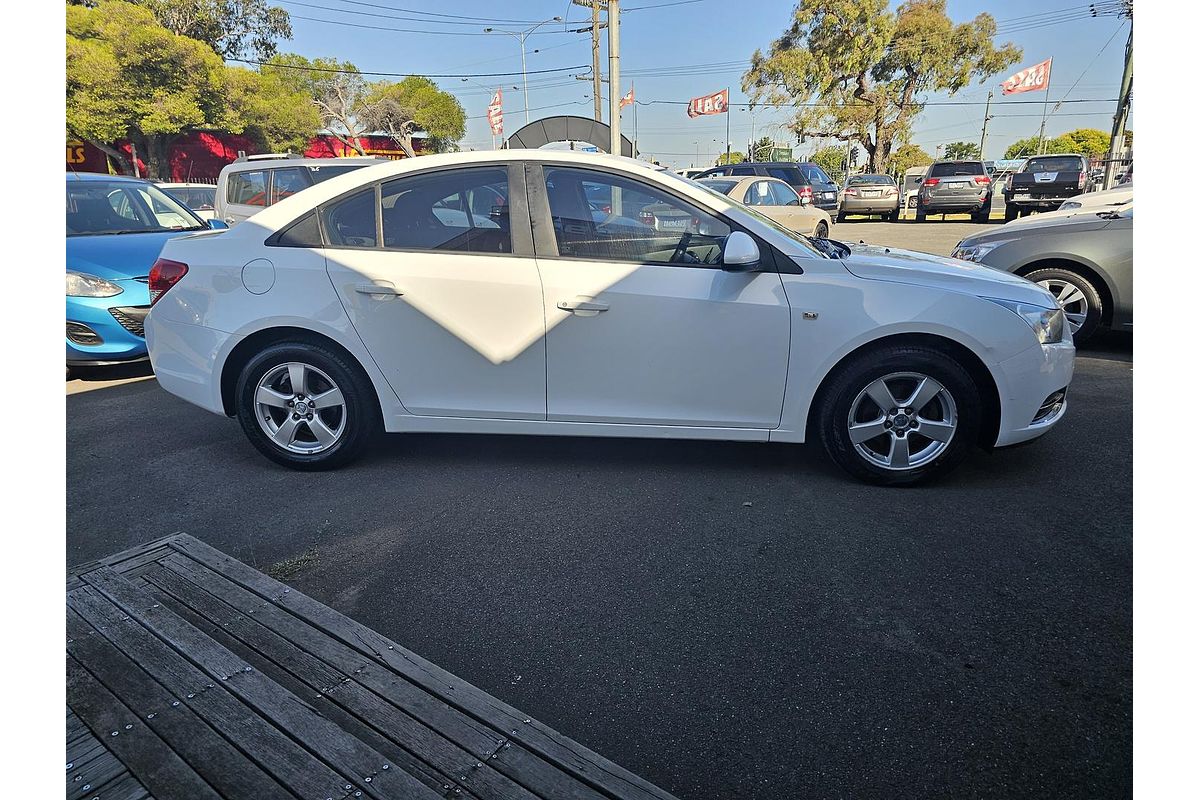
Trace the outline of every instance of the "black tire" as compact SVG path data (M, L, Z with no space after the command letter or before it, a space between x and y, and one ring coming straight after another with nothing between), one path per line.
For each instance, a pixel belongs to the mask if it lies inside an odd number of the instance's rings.
M819 221L814 230L814 234L815 238L828 238L829 232L828 225L823 221Z
M1005 211L1004 218L1005 222L1010 222L1016 220L1020 213L1020 208L1010 203L1005 205Z
M889 222L896 222L899 218L900 213L899 209L896 210L883 215L883 220Z
M236 386L236 413L243 430L251 442L263 455L279 464L302 471L329 470L345 465L361 454L370 441L381 430L378 403L372 384L357 364L349 363L346 357L328 348L304 342L286 342L272 345L251 359L242 370ZM341 421L338 437L333 444L317 452L300 453L285 449L271 439L258 420L258 405L254 399L259 382L266 375L284 364L293 362L301 363L317 370L313 385L323 384L326 376L341 392L344 404L341 410L324 412ZM289 412L282 408L279 412L263 412L280 414L285 422ZM310 388L303 390L316 395L319 390ZM312 428L308 427L308 436L312 436ZM297 438L306 434L301 429Z
M865 352L840 365L827 379L817 400L815 419L818 429L817 434L830 457L847 472L860 480L878 485L905 486L926 482L945 474L959 464L978 441L982 422L982 403L979 390L966 368L950 355L933 347L918 345L891 345ZM851 409L866 388L880 379L899 373L915 373L934 379L949 395L956 413L957 425L939 452L936 440L920 435L920 426L906 430L903 438L921 449L913 454L918 466L905 469L892 469L871 460L856 449L849 430ZM942 419L952 418L940 393L933 400L903 419L908 426L920 411L943 414ZM877 438L859 442L867 449L881 448L897 437L889 431ZM909 392L906 382L914 379L900 377L892 379L892 385ZM915 457L932 447L925 462ZM887 417L889 408L882 411Z
M1077 329L1072 332L1072 337L1076 346L1084 343L1101 330L1104 313L1103 297L1091 282L1081 275L1068 269L1056 268L1043 268L1025 274L1024 277L1036 283L1049 282L1051 291L1056 297L1060 295L1061 284L1068 284L1074 287L1082 297L1082 302L1072 298L1070 294L1063 296L1068 301L1064 305L1064 311L1070 314L1083 314L1084 319Z
M926 213L918 207L918 209L915 213L915 222L921 223L926 221Z
M846 220L846 216L845 212L838 211L835 218L837 223L842 223Z

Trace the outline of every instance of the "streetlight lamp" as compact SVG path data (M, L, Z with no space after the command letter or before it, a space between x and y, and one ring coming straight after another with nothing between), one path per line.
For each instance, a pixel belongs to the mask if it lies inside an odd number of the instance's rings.
M512 35L518 38L521 47L522 69L524 92L524 100L526 124L530 123L528 96L528 86L526 68L525 42L528 36L541 26L549 23L562 21L562 17L556 16L541 22L523 31L516 31L502 30L489 27L484 28L484 33L500 33Z

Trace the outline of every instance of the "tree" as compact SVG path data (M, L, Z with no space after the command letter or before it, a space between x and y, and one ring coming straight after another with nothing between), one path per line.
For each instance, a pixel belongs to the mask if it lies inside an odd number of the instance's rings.
M720 153L717 159L717 165L732 164L737 164L746 160L745 155L738 151L731 151L728 155L725 153Z
M1058 152L1078 153L1091 158L1104 158L1108 153L1112 135L1103 131L1095 129L1078 129L1061 135L1058 139L1068 144L1066 149Z
M918 93L944 91L954 94L977 77L982 81L1019 61L1021 50L1010 43L995 47L996 21L987 13L977 15L971 22L954 24L946 14L946 0L908 0L891 13L887 0L800 0L789 28L771 46L768 54L756 51L741 84L754 102L778 106L795 103L817 103L798 112L791 125L797 135L850 134L866 149L871 172L882 172L889 163L894 141L907 139L913 119L925 108L916 97Z
M219 56L205 43L172 33L158 24L148 9L120 0L101 0L92 7L71 4L66 10L66 125L69 134L94 144L129 172L130 164L114 144L121 139L129 139L147 165L150 178L169 178L168 150L177 136L197 130L221 130L248 134L270 148L303 144L317 130L317 115L302 95L291 91L275 78L244 69L226 67Z
M344 145L354 149L361 155L367 155L360 138L370 132L359 121L357 114L367 94L368 84L353 63L321 58L311 60L296 54L275 55L261 68L264 74L277 76L285 85L307 97L314 106L320 119L320 125Z
M258 60L267 60L276 53L276 40L293 38L289 14L283 9L268 5L266 0L133 0L149 9L161 25L172 32L204 42L223 58L241 58L252 57Z
M1039 150L1039 138L1035 135L1015 142L1006 149L1004 159L1010 159L1025 158L1037 154ZM1061 137L1046 139L1042 144L1042 152L1049 153L1067 153L1072 152L1073 143Z
M836 182L841 182L846 174L846 170L843 166L846 158L846 148L842 146L832 145L818 149L812 155L810 160L818 165Z
M753 161L762 160L769 160L773 158L774 145L774 141L769 137L764 136L752 145L749 156L749 160Z
M951 143L946 146L944 150L945 158L949 160L964 160L981 159L981 154L979 145L973 143L960 141Z
M891 170L901 176L909 169L930 164L934 161L933 157L917 145L909 143L902 145L893 152L890 166Z
M382 131L395 141L409 158L415 155L412 143L413 134L422 130L426 135L426 152L442 152L455 148L457 142L465 133L465 112L456 98L438 88L432 80L419 76L410 76L397 83L381 82L373 85L358 111L358 118L367 129Z

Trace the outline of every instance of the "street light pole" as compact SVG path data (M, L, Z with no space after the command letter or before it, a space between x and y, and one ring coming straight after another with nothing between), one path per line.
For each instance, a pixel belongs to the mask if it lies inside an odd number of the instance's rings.
M543 25L553 22L562 22L562 17L556 16L550 19L545 20L523 31L512 31L496 29L491 27L484 28L484 33L501 33L512 35L518 39L521 49L521 55L523 86L523 92L525 111L525 119L527 126L530 122L528 94L528 85L526 65L526 55L525 44L527 37Z
M622 155L622 149L620 109L621 86L619 54L620 50L619 39L620 15L619 0L609 0L606 5L608 28L609 62L609 102L610 154Z

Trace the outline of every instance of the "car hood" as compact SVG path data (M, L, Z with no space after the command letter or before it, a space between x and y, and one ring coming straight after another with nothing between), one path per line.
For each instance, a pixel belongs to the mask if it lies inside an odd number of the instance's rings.
M1114 223L1111 214L1117 209L1085 209L1080 213L1074 215L1057 217L1048 216L1044 218L1034 217L1027 222L1023 220L1014 221L962 240L959 246L968 246L991 241L1038 236L1059 234L1065 231L1078 232L1103 229ZM1020 226L1015 222L1024 222Z
M919 285L979 296L1034 304L1049 308L1054 306L1053 297L1040 286L1018 276L980 264L913 251L870 245L850 245L852 254L841 260L846 269L859 278Z
M194 233L189 231L170 231L166 232L71 236L66 238L66 269L90 274L108 280L120 280L146 276L167 240Z

